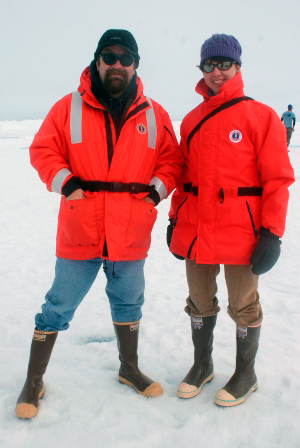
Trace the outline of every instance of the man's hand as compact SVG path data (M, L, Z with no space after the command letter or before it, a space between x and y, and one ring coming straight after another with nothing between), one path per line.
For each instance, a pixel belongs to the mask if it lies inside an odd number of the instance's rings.
M150 203L155 206L155 202L149 197L144 197L146 198L142 199L142 201Z
M78 189L76 190L65 199L70 200L84 199L86 197L83 195L83 191L82 189Z

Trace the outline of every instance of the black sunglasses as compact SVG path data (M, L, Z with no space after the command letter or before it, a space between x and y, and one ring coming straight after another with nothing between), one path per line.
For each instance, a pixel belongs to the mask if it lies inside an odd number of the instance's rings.
M105 64L109 65L113 65L119 60L122 66L127 67L129 67L134 61L135 60L133 56L129 54L121 54L107 53L103 53L105 54L100 54L100 56L103 60Z
M225 71L229 70L232 66L232 65L238 63L235 61L220 61L222 62L214 63L204 63L201 68L201 70L207 73L209 73L213 72L214 68L217 66L220 71Z

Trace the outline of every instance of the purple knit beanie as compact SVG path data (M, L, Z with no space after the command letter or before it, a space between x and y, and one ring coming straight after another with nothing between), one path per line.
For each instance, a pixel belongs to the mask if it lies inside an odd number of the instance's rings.
M242 63L240 57L241 57L242 49L239 43L236 38L230 35L222 34L214 34L211 38L207 39L203 44L201 48L201 57L200 66L208 59L213 57L220 56L226 57L235 60L240 66Z

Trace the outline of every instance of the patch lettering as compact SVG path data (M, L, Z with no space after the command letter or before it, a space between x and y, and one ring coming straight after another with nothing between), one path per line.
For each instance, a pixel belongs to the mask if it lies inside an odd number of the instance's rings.
M234 130L230 132L229 137L231 141L231 142L235 143L239 143L242 139L242 135L241 131L237 130Z
M193 317L193 328L196 329L201 329L202 326L203 328L203 319L200 317Z
M247 336L247 327L241 326L239 326L237 327L238 331L238 336L244 338Z
M46 339L46 334L44 334L34 333L33 338L33 340L40 341L40 342L44 342Z
M130 331L137 331L139 328L139 323L134 323L136 324L131 324L130 327Z
M142 134L146 134L147 130L146 126L145 126L142 124L138 124L136 128L139 133Z

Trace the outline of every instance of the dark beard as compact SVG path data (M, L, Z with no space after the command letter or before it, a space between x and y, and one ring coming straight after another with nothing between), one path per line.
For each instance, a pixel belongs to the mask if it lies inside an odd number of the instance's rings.
M105 89L110 95L114 95L123 93L125 91L129 84L128 79L128 75L126 71L121 69L115 69L111 68L113 69L108 69L105 75L105 76L103 84ZM118 79L112 79L110 75L112 74L117 74L122 76L122 78Z

